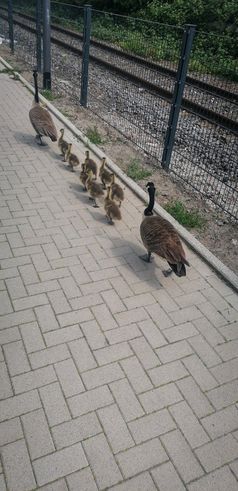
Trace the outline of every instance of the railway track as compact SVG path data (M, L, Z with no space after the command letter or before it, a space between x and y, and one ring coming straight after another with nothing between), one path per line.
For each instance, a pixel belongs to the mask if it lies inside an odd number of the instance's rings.
M100 41L93 39L91 41L91 48L90 59L94 62L124 78L128 79L140 87L144 88L170 102L172 98L176 72L171 69L129 53L127 53ZM214 124L234 133L238 133L238 122L235 118L236 114L238 99L238 95L230 92L222 88L188 76L186 80L185 96L182 102L182 109L186 110L205 119ZM51 40L54 44L79 56L82 56L82 48L78 45L82 44L82 35L74 31L52 24L52 31ZM34 26L34 18L30 16L15 11L14 23L20 27L34 34L36 30ZM224 114L227 110L228 105L234 109L234 114L231 119ZM210 109L216 97L216 105L220 108L220 112ZM145 68L143 78L138 74L141 70L141 66ZM200 103L190 99L194 97L195 92L196 98L200 99ZM7 16L1 13L2 19L7 20ZM33 24L33 26L19 19L24 19ZM1 11L5 9L1 6Z

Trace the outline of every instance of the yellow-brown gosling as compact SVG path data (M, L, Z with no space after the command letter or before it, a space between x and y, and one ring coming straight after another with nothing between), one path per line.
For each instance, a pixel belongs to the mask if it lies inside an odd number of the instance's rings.
M87 172L92 171L93 175L94 175L94 179L98 178L97 177L97 166L96 162L92 159L91 159L89 155L89 151L87 150L85 153L86 159L85 157L85 162L86 170Z
M103 185L103 188L106 189L106 184L110 185L112 181L112 173L105 169L106 159L107 158L103 157L102 160L101 166L100 167L99 174L101 181Z
M33 73L35 89L34 101L33 102L32 107L29 112L29 117L32 125L36 132L36 137L37 143L41 145L46 145L42 141L43 136L49 137L53 142L57 141L58 137L56 128L50 113L49 114L48 110L41 106L39 101L38 84L37 78L38 74L36 70L34 70Z
M86 182L88 178L88 174L86 172L85 168L85 164L82 164L82 169L80 173L80 177L79 175L80 180L83 185L83 190L85 191L87 190L86 186Z
M112 199L114 200L114 199L119 202L119 207L121 206L121 202L124 200L124 192L122 188L119 184L115 183L115 174L112 174L111 194Z
M92 200L94 204L93 206L95 207L99 207L96 202L96 199L104 195L104 193L101 184L95 182L92 170L91 169L88 173L88 177L85 184L86 188L91 196L88 198Z
M113 220L121 220L121 212L118 205L112 200L111 195L111 189L109 186L107 189L107 195L104 200L104 207L108 221L109 224L114 224Z
M64 135L64 129L60 129L60 132L61 134L58 141L58 146L61 152L61 156L62 155L64 156L64 160L65 162L65 157L68 149L68 145L69 145L67 141L63 139Z
M187 261L183 247L179 236L172 224L171 224L165 219L159 216L153 216L153 211L155 199L155 188L153 182L148 182L146 186L148 189L149 196L150 198L148 207L144 211L144 216L140 228L141 239L148 253L140 258L147 262L150 262L152 253L154 253L167 261L171 269L163 272L166 277L173 272L179 277L186 276L186 269L185 265L189 266L189 262Z
M67 162L68 160L69 166L70 166L72 171L74 171L74 167L78 166L80 163L78 158L75 154L71 153L72 143L70 143L69 145L68 143L68 148L65 158Z

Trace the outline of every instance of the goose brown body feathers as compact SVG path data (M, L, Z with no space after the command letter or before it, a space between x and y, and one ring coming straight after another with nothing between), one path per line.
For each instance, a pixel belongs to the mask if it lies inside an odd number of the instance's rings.
M98 198L104 195L104 193L101 184L98 183L93 180L93 172L91 171L89 171L87 179L85 183L86 188L88 191L90 195L90 200L91 198L94 203L94 207L98 207L97 203L96 202L96 198Z
M57 141L57 131L55 125L51 116L48 110L42 107L39 102L38 90L37 77L37 72L35 71L33 72L35 87L35 95L33 105L29 112L29 117L32 125L36 132L41 144L41 137L44 136L49 137L53 142Z
M65 140L64 139L64 129L61 129L60 131L61 135L58 141L58 146L61 152L61 153L64 157L64 162L65 160L65 156L68 150L68 145L69 145L67 141Z
M111 188L111 197L113 201L114 199L119 202L119 208L121 205L121 203L124 199L124 192L120 185L116 183L115 182L115 176L113 173Z
M92 159L91 159L89 155L89 151L86 151L85 153L86 159L85 157L85 162L84 162L86 167L85 167L87 172L92 171L92 175L93 173L95 180L97 177L97 166L96 162Z
M86 182L88 178L88 176L85 170L85 164L82 164L82 171L81 169L80 175L79 177L85 191L87 190L86 187Z
M150 202L144 213L145 215L140 227L140 232L142 241L148 253L148 262L150 259L151 252L166 260L177 276L186 276L186 270L185 265L189 265L179 236L172 224L162 217L157 216L153 216L154 196L155 190L154 186L149 186ZM153 184L152 182L147 184Z
M68 149L65 156L65 160L68 161L69 165L70 166L72 171L74 170L74 167L78 166L80 162L79 161L78 156L71 152L72 144L70 144L72 143L68 144Z
M102 161L99 172L99 175L101 179L101 181L103 185L104 189L106 189L106 184L111 184L112 182L112 173L105 169L106 160L105 156L103 159L102 157Z
M113 224L113 220L121 220L121 212L117 204L112 200L111 195L111 188L109 187L108 186L107 195L104 201L104 207L106 214L107 217L110 224Z

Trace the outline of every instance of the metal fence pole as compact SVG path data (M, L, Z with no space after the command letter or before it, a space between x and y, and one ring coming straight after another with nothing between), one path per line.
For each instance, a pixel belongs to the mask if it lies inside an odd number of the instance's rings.
M185 28L183 38L179 64L176 79L174 91L172 100L170 113L168 125L166 134L165 138L164 147L162 158L162 166L165 170L169 169L170 162L174 143L175 136L182 100L185 83L186 79L187 71L192 44L195 33L196 26L188 24L184 26Z
M51 90L51 43L50 22L50 0L43 0L43 88Z
M37 69L40 73L41 72L42 66L41 44L41 16L42 12L41 7L41 0L36 0L36 47L37 65Z
M14 36L13 19L13 2L12 0L8 0L8 15L9 33L9 39L11 52L14 53Z
M88 81L89 59L90 38L91 28L91 5L84 5L84 20L83 43L82 63L81 82L81 87L80 104L85 107L87 107L88 85Z

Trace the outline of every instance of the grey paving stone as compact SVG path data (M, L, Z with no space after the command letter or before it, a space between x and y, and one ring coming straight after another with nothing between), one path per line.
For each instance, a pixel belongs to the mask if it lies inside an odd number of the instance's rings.
M19 418L12 418L14 419L0 423L0 445L3 446L7 444L23 438L23 434Z
M42 400L43 404L50 426L54 426L55 425L71 419L69 411L59 385L56 381L55 383L40 388L40 396Z
M93 412L86 415L81 416L68 422L62 423L56 426L52 430L52 432L55 443L58 450L64 447L68 447L73 444L86 439L95 435L102 432L101 426L95 413Z
M221 467L225 464L231 462L238 457L238 443L233 436L230 434L223 437L217 439L204 445L196 450L196 454L204 468L205 468L206 472L210 472L219 467Z
M182 435L179 430L175 430L165 435L161 436L161 439L167 452L175 467L179 474L186 483L200 477L205 473L202 468L191 449Z
M33 460L43 456L54 451L55 449L54 445L44 413L45 412L41 409L34 411L29 413L22 416L22 420L24 431L25 436L27 441L31 460Z
M79 491L79 489L81 489L85 491L98 491L98 489L91 471L89 467L85 468L72 474L66 478L69 488L70 491Z
M21 333L27 353L31 353L45 348L45 344L39 326L37 322L32 323L21 325L20 328Z
M158 367L152 369L148 372L152 381L155 386L158 386L163 385L170 382L178 380L188 375L188 373L184 366L182 365L181 361L173 361L175 362L168 363L162 366Z
M114 458L106 439L104 435L100 435L90 438L82 443L85 451L91 468L94 474L96 481L98 485L99 489L103 489L107 487L111 486L122 480L122 476L118 466Z
M73 325L67 327L44 333L44 338L47 346L53 346L71 341L81 338L83 335L79 325Z
M117 403L126 421L130 421L139 417L143 415L144 413L143 409L138 400L127 379L122 379L124 380L119 380L110 384L110 388Z
M2 448L2 455L3 463L6 474L8 486L9 491L29 491L35 488L36 484L29 457L27 449L24 440L20 440L16 442L7 445Z
M113 403L113 398L107 386L104 386L89 390L84 393L75 396L68 399L68 403L71 411L74 417L81 415L105 406L109 405Z
M228 467L224 467L217 470L205 476L193 483L188 486L188 491L199 491L203 490L216 491L224 491L224 489L231 491L237 491L237 482L234 476Z
M166 461L168 458L159 440L155 438L150 441L137 446L123 452L117 454L117 459L121 469L125 477L128 478L137 474L144 471L154 467L154 466Z
M93 355L85 339L78 339L80 340L73 341L68 344L71 353L74 361L80 373L81 372L97 367L97 364Z
M153 387L148 376L136 357L135 356L130 358L121 361L121 365L127 376L135 392L138 393L143 392L152 388Z
M4 361L0 363L0 385L1 389L0 394L0 399L5 399L13 395L13 393L10 380L5 362Z
M172 463L168 462L163 464L156 468L151 471L154 480L160 491L185 491L186 489L184 485L174 467Z
M207 416L201 419L202 424L212 439L217 438L235 430L238 428L238 409L233 405L228 407L213 414Z
M204 444L208 442L209 438L202 426L185 400L173 405L169 410L188 442L193 449Z
M72 446L58 451L50 455L48 455L37 460L33 464L34 470L36 477L38 485L43 485L59 478L67 475L78 470L87 466L88 464L80 442Z
M46 367L31 371L24 374L18 375L12 378L12 383L14 388L15 394L19 394L48 384L53 382L57 380L56 375L52 366Z
M45 305L43 306L37 307L35 310L38 321L41 329L43 333L55 330L59 328L59 326L54 313L50 305Z
M219 410L236 402L237 401L238 387L238 380L234 380L212 390L207 392L207 394L208 398L215 408Z
M201 390L192 377L186 377L181 380L177 380L176 384L183 395L198 418L201 418L210 414L215 411L214 410L207 397Z
M212 389L218 385L217 381L215 379L211 374L209 370L207 369L203 363L197 356L198 355L192 355L189 357L185 358L183 362L185 366L189 372L195 380L200 387L202 391L206 391L210 389Z
M167 409L163 409L163 410L155 412L152 414L147 415L129 423L128 424L130 430L136 443L140 443L173 430L176 426Z
M10 343L4 346L4 351L7 363L8 368L11 376L12 376L26 372L30 370L30 367L28 359L22 342L20 341L15 341L17 342Z
M41 407L41 403L38 394L36 390L34 390L23 394L9 398L0 402L0 421L7 420L23 414L32 410L37 409Z
M72 359L68 359L63 361L62 361L55 364L55 370L65 396L67 398L84 391L85 389L79 374L76 368Z
M117 485L109 489L112 491L154 491L157 489L156 488L150 475L150 474L146 472L123 482L123 483Z
M125 422L122 417L120 412L116 404L98 410L98 415L112 449L114 454L131 447L134 446L134 442L132 438Z
M148 413L153 412L164 408L176 403L177 402L182 400L182 396L173 382L169 384L159 388L148 391L143 394L139 395L139 399L144 409Z
M133 350L140 361L142 365L146 370L154 367L159 365L161 363L160 362L157 356L149 344L144 338L145 337L141 337L130 341L130 344Z
M82 373L82 378L85 385L88 390L92 389L98 386L104 385L124 377L124 375L118 363L117 362L107 365L87 371L87 372Z
M48 348L46 348L40 351L35 352L29 355L30 362L33 369L39 368L51 364L70 358L70 353L66 344L63 344L55 346Z
M0 291L0 315L4 315L13 312L13 309L7 292L3 291L4 292Z

